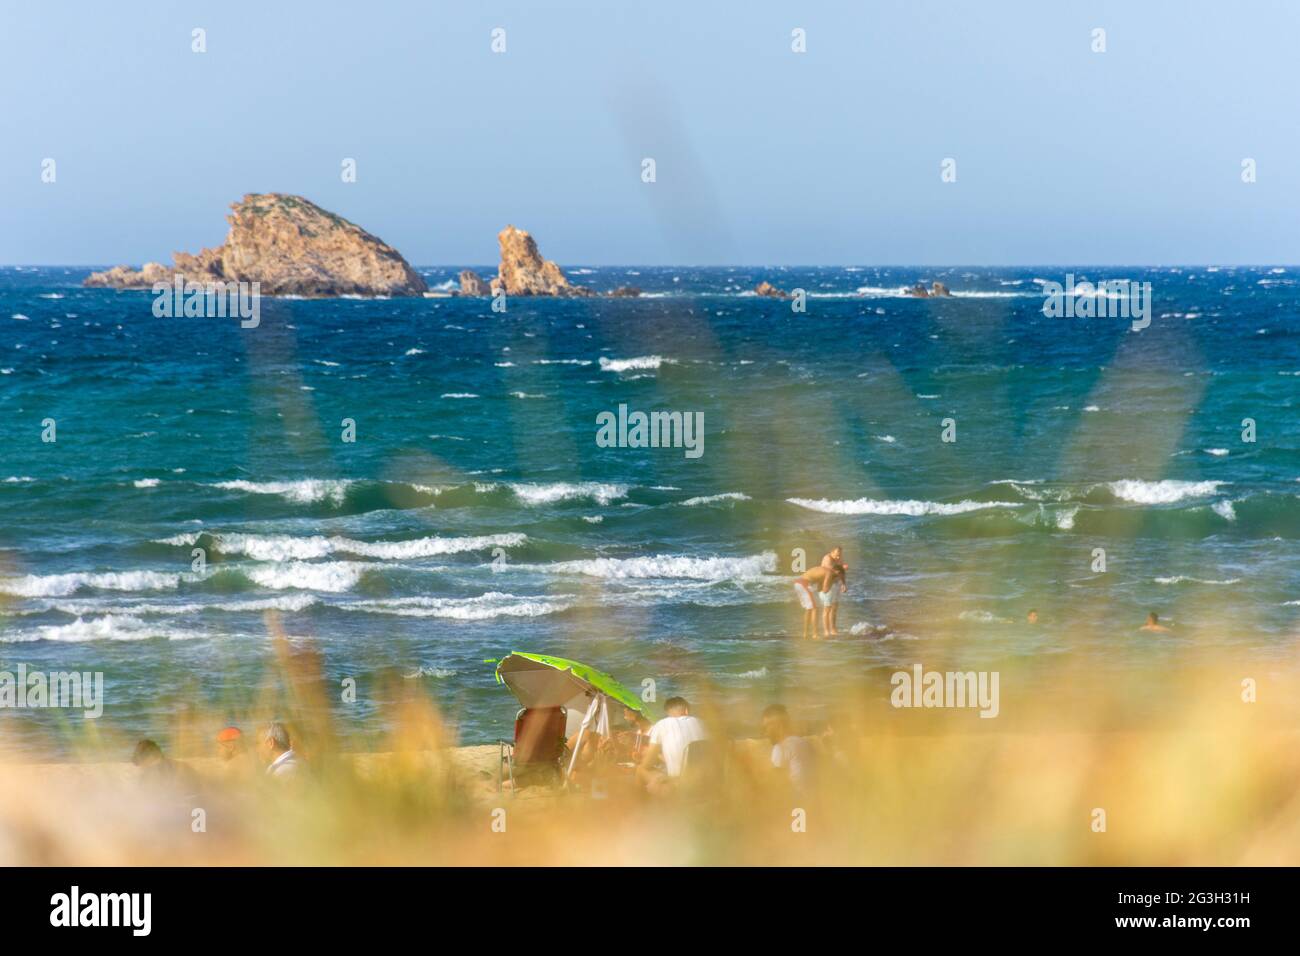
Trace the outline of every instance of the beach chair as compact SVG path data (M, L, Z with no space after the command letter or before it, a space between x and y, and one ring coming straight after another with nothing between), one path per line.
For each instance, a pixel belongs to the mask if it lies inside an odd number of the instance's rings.
M504 780L508 777L511 782L513 795L522 778L556 783L563 776L563 760L566 749L566 732L567 710L562 706L543 708L523 708L518 711L515 720L513 741L499 740L498 793L503 789Z

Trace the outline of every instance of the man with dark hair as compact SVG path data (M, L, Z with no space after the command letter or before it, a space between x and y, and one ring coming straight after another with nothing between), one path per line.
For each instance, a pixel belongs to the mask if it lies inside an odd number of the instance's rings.
M788 713L782 704L772 704L762 712L763 733L773 745L770 759L773 767L782 772L795 792L803 792L811 785L815 767L815 754L808 740L793 734Z
M1147 616L1146 623L1139 628L1139 630L1149 632L1169 632L1170 628L1159 623L1158 614L1152 610Z
M141 780L153 785L176 790L185 794L194 794L199 788L198 776L189 768L166 757L157 743L151 739L141 739L134 748L132 756L132 764L139 769Z
M707 739L708 735L702 721L690 715L688 702L683 697L671 697L663 704L667 716L654 724L650 731L647 745L637 769L637 779L650 793L659 794L670 790L684 768L687 748L694 742ZM663 765L661 770L656 766L661 760Z
M133 765L142 768L153 767L169 763L156 742L150 739L141 739L134 748L132 758Z

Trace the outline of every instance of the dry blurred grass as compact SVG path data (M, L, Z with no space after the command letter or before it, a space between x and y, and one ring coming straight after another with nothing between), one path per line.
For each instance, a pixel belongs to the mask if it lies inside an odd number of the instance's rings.
M767 745L757 740L734 741L726 781L718 791L687 800L651 801L637 793L625 773L611 770L603 798L533 787L513 797L495 792L496 747L456 747L430 701L405 689L389 715L392 733L373 753L348 753L322 702L305 691L315 661L280 639L275 694L242 722L248 731L275 712L290 719L314 770L308 782L294 787L267 780L251 760L224 768L212 757L185 760L195 782L180 786L147 784L123 758L130 742L96 737L74 763L0 765L0 864L415 864L432 865L595 864L930 864L1295 865L1300 859L1300 750L1293 702L1300 699L1291 670L1244 676L1229 658L1089 685L1082 655L1062 655L1050 680L1035 683L1063 689L1046 697L1017 696L1017 671L1002 671L1002 717L983 721L972 711L889 711L887 686L864 687L861 699L841 701L834 737L820 740L820 784L815 792L795 798L766 763ZM209 739L219 723L189 712L178 720L175 753ZM1132 703L1157 700L1159 720L1130 717ZM1259 680L1258 703L1242 702L1242 677ZM1096 808L1106 811L1105 833L1092 828ZM796 809L806 815L806 833L792 828ZM205 811L205 831L192 828L196 807Z

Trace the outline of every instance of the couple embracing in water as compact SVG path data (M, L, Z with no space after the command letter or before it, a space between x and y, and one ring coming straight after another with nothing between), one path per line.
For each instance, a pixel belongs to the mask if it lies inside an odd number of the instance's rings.
M817 639L817 616L820 608L822 636L828 637L838 635L837 622L839 596L846 591L846 566L843 562L842 548L836 544L822 559L820 564L796 578L793 586L804 612L803 638Z

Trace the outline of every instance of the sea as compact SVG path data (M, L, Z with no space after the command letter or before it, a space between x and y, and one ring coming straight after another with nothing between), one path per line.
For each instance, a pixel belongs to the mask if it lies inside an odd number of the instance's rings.
M382 742L396 700L416 691L431 699L463 744L509 736L517 704L489 663L513 651L552 653L600 668L648 699L681 694L755 730L763 706L783 701L809 722L846 694L884 701L892 672L917 664L978 670L1017 664L1023 681L1060 679L1035 667L1062 655L1103 679L1224 651L1251 674L1294 668L1300 618L1300 269L1274 266L1084 267L572 267L570 281L603 291L636 285L641 298L510 299L410 298L262 299L256 329L227 318L156 318L152 293L81 288L90 267L0 268L0 671L102 672L105 700L95 733L164 739L184 713L232 721L283 694L283 647L309 656L338 726L359 742ZM1087 280L1150 283L1150 324L1138 330L1127 317L1045 315L1044 287ZM792 579L838 543L849 566L836 639L804 642ZM91 723L69 710L0 709L0 748L41 755L72 749ZM668 412L702 423L696 448L598 440L599 422L621 414ZM458 268L419 268L433 289L451 289ZM943 281L952 297L911 299L907 286ZM754 295L758 281L806 293L791 301ZM1150 610L1171 630L1137 631Z

